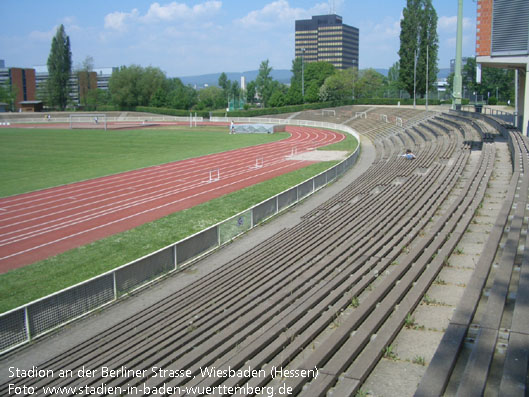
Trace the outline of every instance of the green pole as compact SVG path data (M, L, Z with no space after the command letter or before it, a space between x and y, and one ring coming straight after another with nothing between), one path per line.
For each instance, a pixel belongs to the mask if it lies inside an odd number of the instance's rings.
M457 33L456 54L455 67L455 71L453 83L453 108L460 107L462 102L462 42L463 8L463 0L458 0L458 10Z

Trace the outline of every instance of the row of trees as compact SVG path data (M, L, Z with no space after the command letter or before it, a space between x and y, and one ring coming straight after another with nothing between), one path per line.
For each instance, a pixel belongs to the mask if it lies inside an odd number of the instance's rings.
M408 92L411 97L415 94L423 95L431 90L437 79L437 62L438 46L437 23L438 17L431 0L407 0L407 4L403 11L403 17L401 21L400 43L399 56L400 60L398 66L398 79L400 87Z
M290 85L283 84L273 79L271 74L272 70L268 60L261 62L256 79L248 83L243 91L238 82L229 80L224 72L218 78L218 86L212 86L197 90L185 85L177 78L167 78L161 70L153 67L123 66L113 73L109 83L110 102L121 108L131 108L137 106L163 107L177 109L190 109L201 110L226 108L232 98L243 99L247 106L277 107L305 103L337 101L355 98L373 98L385 96L390 83L386 77L372 69L359 71L355 69L339 70L326 61L304 64L304 89L302 88L301 59L297 57L292 64L292 76Z
M247 84L243 91L237 81L230 81L225 73L220 74L217 85L197 90L183 84L179 78L169 78L158 67L122 66L112 74L109 83L109 90L87 89L87 84L80 84L81 106L88 108L95 108L102 105L110 105L125 109L140 106L192 110L204 110L223 109L235 98L250 107L255 106L271 107L362 98L399 97L404 90L411 98L415 93L421 97L428 91L434 89L438 70L437 65L438 40L437 31L437 15L431 0L407 0L401 23L399 59L390 69L387 78L373 69L361 70L356 69L338 70L331 64L324 62L302 63L302 58L292 60L292 77L289 86L272 79L272 68L267 60L261 62L257 78ZM69 98L69 82L72 71L72 57L69 39L62 24L53 38L47 64L50 79L40 96L49 106L62 109L67 106ZM475 80L475 59L470 59L464 69L464 85L468 91L488 97L497 93L503 98L512 98L514 89L512 72L496 69L484 69L483 82L478 85ZM89 56L76 71L79 80L90 81L89 75L93 67L93 59ZM0 99L14 97L17 91L0 86Z
M497 103L497 101L507 102L509 101L514 102L515 94L515 73L513 69L483 68L481 83L478 84L476 80L476 58L467 58L467 61L462 70L463 97L475 96L480 98L492 105ZM454 74L452 74L448 77L449 89L452 92Z

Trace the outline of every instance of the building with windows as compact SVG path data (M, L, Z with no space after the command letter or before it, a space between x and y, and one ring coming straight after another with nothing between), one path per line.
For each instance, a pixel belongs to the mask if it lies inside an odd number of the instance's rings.
M35 80L36 78L34 69L26 68L20 68L12 67L6 68L0 68L0 84L7 86L14 94L13 110L19 111L21 108L20 102L33 101L36 99L36 85Z
M529 121L529 85L527 79L527 74L529 70L529 0L477 0L476 62L485 67L510 68L516 70L516 111L519 116L517 125L527 136Z
M342 23L342 17L335 14L327 15L313 16L311 19L295 21L295 57L303 57L304 62L313 62L324 61L332 64L339 69L346 69L352 67L358 68L359 64L359 29Z
M39 106L33 106L36 100L45 101L46 97L46 83L49 77L47 65L37 66L30 68L5 67L5 62L0 59L0 84L8 87L16 94L14 99L13 104L3 104L4 111L8 110L19 111L28 111L28 109L39 109ZM69 88L70 105L77 106L82 104L84 98L90 90L99 89L108 90L110 78L116 67L109 67L105 68L96 68L88 73L78 72L71 73L68 84ZM24 106L21 105L22 101Z
M110 78L114 70L119 69L115 67L108 67L106 68L94 68L94 70L87 73L81 72L74 72L70 75L69 84L69 95L71 104L78 106L83 103L83 99L89 90L96 89L108 90ZM36 76L36 82L37 92L39 92L41 97L45 97L46 83L49 77L47 65L43 65L41 66L35 66Z

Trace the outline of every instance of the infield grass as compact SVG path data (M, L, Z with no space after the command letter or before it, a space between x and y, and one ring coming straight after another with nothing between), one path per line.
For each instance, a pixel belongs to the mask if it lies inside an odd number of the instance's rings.
M202 127L190 129L189 127L172 127L170 128L130 130L76 130L54 129L0 129L0 197L8 196L145 167L266 143L288 138L288 133L268 134L246 134L230 135L227 128L217 127Z
M260 202L308 179L333 166L336 162L321 162L258 184L176 213L138 227L71 250L64 253L0 275L0 313L27 303L115 268L173 243L230 217ZM330 145L325 149L354 151L358 143L353 137L347 136L345 140L334 145Z

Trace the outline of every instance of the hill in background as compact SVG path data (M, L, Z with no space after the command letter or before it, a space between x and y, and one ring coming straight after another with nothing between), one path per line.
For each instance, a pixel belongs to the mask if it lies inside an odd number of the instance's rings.
M180 77L181 81L186 85L196 86L198 88L204 87L207 83L208 86L217 86L219 77L222 73L215 73L211 74ZM232 81L237 81L240 85L241 76L245 76L246 80L246 83L255 80L258 74L258 70L252 70L254 71L236 72L226 72L227 78ZM273 69L271 73L272 78L284 84L290 84L292 73L290 70L280 70L282 69L275 70Z
M190 85L197 88L201 88L205 86L217 86L219 77L220 77L221 73L214 73L208 74L201 75L180 77L180 78L184 85ZM255 80L258 74L258 70L251 70L253 71L237 72L226 72L227 78L232 81L237 81L240 85L241 76L245 76L246 80L246 83ZM280 82L289 86L292 74L291 70L281 69L275 70L273 69L271 73L272 78ZM438 75L438 80L442 80L449 76L450 69L440 69ZM388 69L374 69L378 72L387 77L388 73Z

